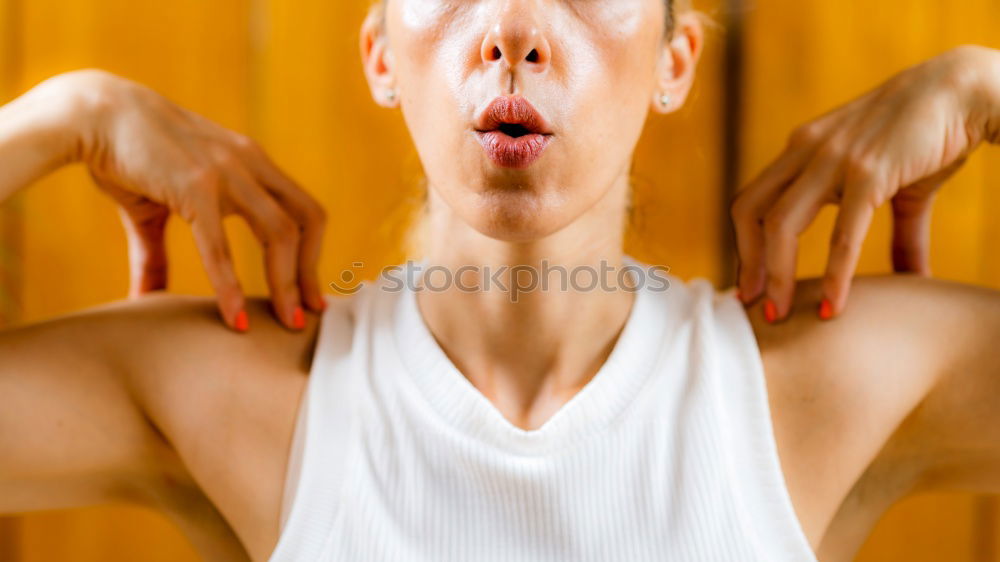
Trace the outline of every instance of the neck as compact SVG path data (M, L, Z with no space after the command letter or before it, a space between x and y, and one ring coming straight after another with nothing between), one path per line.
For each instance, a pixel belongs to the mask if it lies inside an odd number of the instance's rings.
M435 289L418 293L418 305L427 325L451 360L476 388L489 399L512 424L529 430L540 426L593 377L609 355L628 316L634 294L617 286L624 256L622 248L628 178L624 178L600 202L568 226L545 238L524 242L506 242L484 236L449 211L446 205L436 205L431 217L425 263L458 272L463 287L452 284L443 289L444 277L431 272L425 280ZM588 287L604 271L605 286ZM539 286L543 276L549 280L548 288Z

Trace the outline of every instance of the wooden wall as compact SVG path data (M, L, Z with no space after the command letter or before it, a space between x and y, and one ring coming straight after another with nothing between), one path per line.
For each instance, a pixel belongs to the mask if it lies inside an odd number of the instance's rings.
M367 0L171 0L0 0L0 95L6 101L46 77L69 69L98 66L150 85L181 104L258 139L280 164L331 211L321 275L330 280L362 259L369 274L402 258L398 242L407 199L419 186L420 168L399 115L375 108L363 83L357 49L357 30L367 6ZM637 151L634 175L638 214L627 244L635 257L668 266L681 277L705 276L730 286L733 258L725 204L738 179L746 180L780 150L792 127L872 86L907 65L964 41L1000 46L1000 4L993 0L948 3L925 0L768 0L729 0L731 11L711 0L700 4L722 27L712 32L693 101L680 114L651 121ZM114 206L89 185L85 171L77 167L60 171L0 206L0 323L30 322L125 296L127 288L125 244ZM156 514L120 506L0 519L0 560L14 562L181 561L197 559L179 534ZM991 498L936 496L908 501L889 513L859 559L867 561L995 560L996 506ZM940 197L934 224L933 267L943 277L1000 286L1000 266L987 258L999 229L987 219L1000 208L1000 196L987 189L1000 184L1000 155L994 150L976 156ZM211 294L187 226L174 220L169 231L171 291ZM227 221L240 277L250 293L265 294L260 252L246 226L233 217ZM802 275L821 273L833 214L826 212L803 240ZM861 271L888 270L888 224L883 212L867 244ZM741 30L727 45L726 31Z

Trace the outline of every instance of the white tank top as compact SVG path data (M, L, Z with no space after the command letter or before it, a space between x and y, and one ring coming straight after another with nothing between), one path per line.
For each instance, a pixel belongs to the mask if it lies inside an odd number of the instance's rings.
M389 293L382 279L349 296L328 295L309 379L298 418L285 494L287 516L270 562L350 562L721 561L816 561L787 494L774 440L760 353L743 307L730 290L720 294L703 278L685 282L670 274L667 291L640 290L610 356L590 382L539 429L527 431L512 425L454 366L424 323L412 289Z

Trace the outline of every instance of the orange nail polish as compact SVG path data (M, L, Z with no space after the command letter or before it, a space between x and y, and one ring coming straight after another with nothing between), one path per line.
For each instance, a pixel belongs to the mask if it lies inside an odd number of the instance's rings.
M242 332L246 332L248 329L248 318L247 314L245 310L241 309L237 315L234 322L236 330Z
M765 319L768 323L772 323L776 321L777 315L777 311L775 303L769 298L767 298L764 303L764 313Z
M305 320L304 313L303 309L299 306L295 310L293 314L293 326L297 329L301 329L305 327Z
M823 298L820 304L819 309L819 315L822 320L827 320L833 317L832 305L827 298Z
M325 311L327 309L327 305L328 306L326 301L324 297L320 302L320 309L321 311Z
M735 295L738 300L742 302L744 300L742 292L738 287L735 292Z

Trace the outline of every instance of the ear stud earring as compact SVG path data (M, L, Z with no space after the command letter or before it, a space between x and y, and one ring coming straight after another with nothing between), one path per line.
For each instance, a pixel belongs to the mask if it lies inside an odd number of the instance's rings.
M672 100L671 96L665 93L660 95L659 100L660 104L665 108L669 106Z
M393 102L395 101L397 97L397 93L395 89L389 88L391 89L387 89L385 93L386 97L389 102Z

